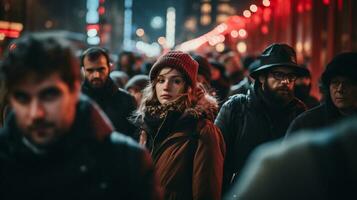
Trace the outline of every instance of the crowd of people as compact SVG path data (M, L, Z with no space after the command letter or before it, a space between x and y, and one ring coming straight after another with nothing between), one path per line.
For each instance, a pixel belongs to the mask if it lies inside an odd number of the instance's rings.
M286 44L274 43L265 48L261 54L242 58L234 51L228 51L218 54L200 55L194 52L168 51L151 63L132 52L123 51L115 63L106 49L99 47L91 47L84 50L79 58L74 55L69 43L56 38L39 34L28 34L15 41L4 57L0 67L1 80L0 177L0 199L166 199L170 200L247 199L333 199L350 195L357 197L353 190L357 182L357 163L353 153L357 150L356 146L357 82L357 52L347 52L339 54L328 63L321 77L322 101L310 95L311 77L308 67L298 64L294 48Z

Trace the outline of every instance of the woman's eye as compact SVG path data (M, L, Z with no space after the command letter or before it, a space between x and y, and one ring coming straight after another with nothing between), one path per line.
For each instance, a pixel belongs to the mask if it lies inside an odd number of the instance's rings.
M163 79L158 79L158 83L164 83L166 81Z

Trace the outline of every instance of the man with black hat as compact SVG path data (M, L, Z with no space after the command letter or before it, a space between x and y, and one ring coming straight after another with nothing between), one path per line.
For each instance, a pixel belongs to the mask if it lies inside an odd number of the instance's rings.
M225 140L227 152L225 162L223 188L226 190L232 181L236 179L235 176L239 174L242 167L251 151L260 144L283 136L291 121L299 114L305 110L305 106L301 101L294 97L294 82L296 78L307 70L296 63L296 55L293 48L285 44L272 44L264 50L262 54L259 58L260 62L260 66L252 69L250 76L255 79L253 87L247 95L239 94L231 97L222 107L216 119L215 124L220 128Z
M324 99L321 105L305 112L296 118L289 127L287 136L300 129L317 129L331 124L344 118L357 114L357 53L348 52L340 54L333 58L331 62L327 66L321 78L322 86L322 90L324 94Z

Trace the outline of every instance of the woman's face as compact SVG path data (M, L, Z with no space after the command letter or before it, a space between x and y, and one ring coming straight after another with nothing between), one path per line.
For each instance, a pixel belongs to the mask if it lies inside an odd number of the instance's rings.
M157 78L157 82L155 86L156 94L157 98L161 104L164 104L172 101L179 97L179 95L183 93L184 91L185 86L185 82L181 73L175 69L167 67L168 68L163 68L160 72Z

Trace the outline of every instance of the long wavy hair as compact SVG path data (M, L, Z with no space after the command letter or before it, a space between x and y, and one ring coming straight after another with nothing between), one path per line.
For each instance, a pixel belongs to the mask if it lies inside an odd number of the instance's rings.
M148 105L160 105L159 101L156 95L156 89L155 87L158 82L157 76L153 81L149 83L143 91L142 99L139 106L137 110L134 114L134 117L135 121L139 119L139 120L143 120L144 119L146 110ZM195 87L189 84L188 78L182 72L178 70L181 74L184 80L184 88L183 92L173 101L183 101L184 108L189 108L193 106L197 100L195 96ZM172 69L166 73L168 73L175 69L170 67Z

